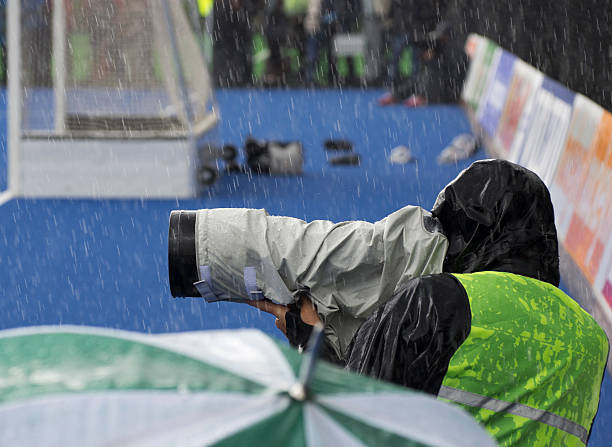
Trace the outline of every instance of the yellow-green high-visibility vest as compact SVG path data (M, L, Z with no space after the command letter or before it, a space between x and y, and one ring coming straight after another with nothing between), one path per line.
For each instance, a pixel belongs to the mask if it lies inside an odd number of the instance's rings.
M210 13L212 11L213 5L213 1L215 0L198 0L198 9L201 17L207 17Z
M452 358L438 397L458 403L471 413L497 440L501 446L582 446L586 444L591 425L597 411L601 384L609 349L608 339L598 323L573 300L559 289L547 283L518 275L498 272L454 274L466 290L470 304L472 317L470 334Z

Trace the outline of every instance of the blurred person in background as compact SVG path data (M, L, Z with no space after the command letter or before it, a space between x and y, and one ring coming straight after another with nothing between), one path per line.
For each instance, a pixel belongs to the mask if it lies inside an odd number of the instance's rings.
M328 62L332 85L338 85L342 83L338 71L333 47L336 34L353 32L357 29L359 16L361 9L361 0L309 0L304 26L306 34L304 80L307 86L314 85L321 50L325 50L326 58ZM349 74L346 83L353 85L357 82L353 64L349 64Z
M388 70L391 90L378 100L379 105L387 105L401 103L410 107L424 106L428 103L452 103L458 100L466 71L467 61L463 51L466 34L465 30L459 32L456 25L462 20L461 14L466 6L463 1L435 0L391 0L390 11L390 23L392 61ZM412 72L409 78L401 80L399 74L399 63L403 50L408 47L412 49Z
M297 50L300 56L303 52L303 44L304 36L302 22L304 18L308 0L265 0L263 23L262 27L268 46L269 53L266 63L266 69L263 81L264 86L276 87L285 86L290 83L292 73L291 60L287 53L290 48Z
M215 0L213 10L213 78L216 87L224 88L229 87L241 87L251 85L252 81L252 54L253 50L251 21L257 5L252 0Z

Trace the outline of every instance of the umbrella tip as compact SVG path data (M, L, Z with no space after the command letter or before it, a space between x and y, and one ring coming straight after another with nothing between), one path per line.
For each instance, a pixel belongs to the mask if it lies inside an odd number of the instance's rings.
M308 397L308 388L311 380L322 341L323 335L323 325L319 323L314 326L307 346L308 346L306 353L304 355L302 362L298 381L292 385L288 392L289 396L296 401L305 401Z
M294 384L293 384L289 390L288 391L289 396L293 399L297 401L305 401L307 396L305 384L298 382Z

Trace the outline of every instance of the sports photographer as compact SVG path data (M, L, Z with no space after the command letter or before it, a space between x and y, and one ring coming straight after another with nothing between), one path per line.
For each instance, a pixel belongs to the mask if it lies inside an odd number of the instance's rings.
M559 289L558 251L552 204L546 187L536 175L523 168L501 160L475 162L440 193L432 211L433 216L440 221L449 242L442 273L413 278L387 302L383 304L361 325L349 347L346 367L351 370L427 392L460 404L485 426L501 445L586 445L598 407L600 390L609 350L608 338L595 321L574 301ZM302 298L298 324L294 309L263 301L255 303L257 307L276 316L278 326L295 343L305 339L311 325L318 321L314 307L307 298ZM301 330L288 331L295 326Z
M599 402L599 394L609 348L605 333L583 309L560 289L557 237L549 191L533 172L504 160L483 160L465 170L439 194L431 214L417 207L407 207L374 224L360 222L326 223L286 221L282 218L253 214L241 220L228 221L234 211L210 210L197 216L198 265L228 273L205 278L215 296L223 293L219 283L239 285L239 266L254 265L258 273L256 291L245 270L244 283L231 294L238 297L246 288L267 298L248 303L276 316L276 324L293 345L305 345L312 325L321 320L326 326L324 357L351 370L434 394L462 405L493 434L501 445L586 445ZM228 239L227 226L239 225L243 232L242 239ZM229 254L219 263L220 246ZM279 284L286 286L288 294L279 293ZM262 228L261 219L273 222Z

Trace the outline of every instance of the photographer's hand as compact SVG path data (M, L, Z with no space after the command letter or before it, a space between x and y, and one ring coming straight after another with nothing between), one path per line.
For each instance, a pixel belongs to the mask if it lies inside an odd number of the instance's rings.
M291 305L292 309L290 307L274 303L268 300L254 301L248 303L248 304L276 317L275 323L277 328L281 330L288 339L291 345L302 349L306 348L314 325L321 322L316 309L314 305L310 299L303 295L297 303ZM340 359L335 352L326 341L324 341L320 356L324 359L341 367L346 366L346 361ZM299 318L300 322L297 321L297 309L299 306ZM289 318L289 325L286 323Z
M321 322L316 309L314 305L310 299L304 296L302 296L300 300L300 306L301 304L300 312L300 316L303 322L312 326L316 324Z
M275 325L280 330L287 336L286 323L286 315L289 310L288 306L286 306L274 303L268 300L266 300L249 302L248 304L276 317ZM307 297L302 296L300 300L300 319L306 324L313 326L316 324L321 322L314 305Z
M286 314L290 309L286 306L274 303L268 300L259 300L257 301L248 302L249 305L255 307L264 312L274 315L276 318L275 323L276 327L280 330L286 335Z

